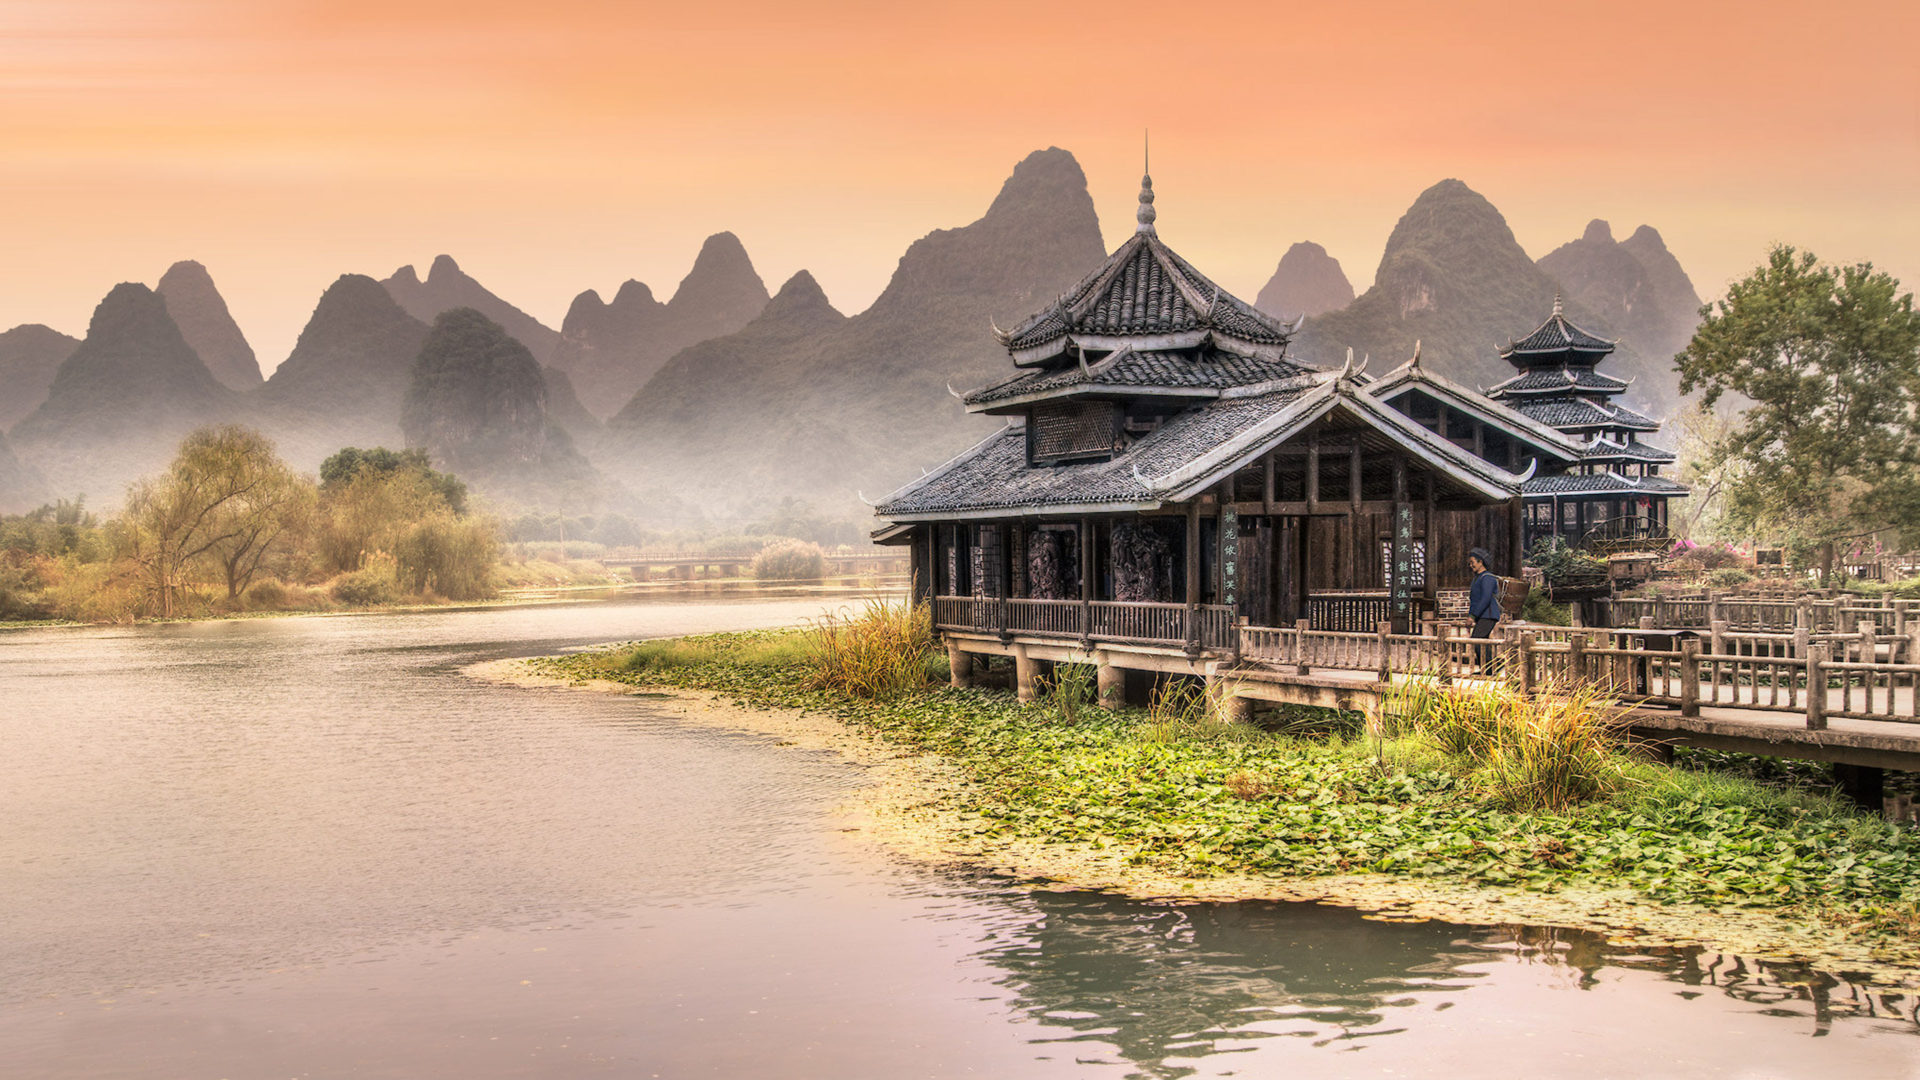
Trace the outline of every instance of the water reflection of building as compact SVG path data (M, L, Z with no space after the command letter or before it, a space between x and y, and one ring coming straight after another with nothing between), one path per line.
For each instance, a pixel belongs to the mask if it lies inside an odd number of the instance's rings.
M1574 992L1600 989L1605 971L1641 971L1679 985L1678 998L1721 994L1817 1037L1849 1019L1892 1021L1920 1035L1920 998L1879 990L1804 965L1767 962L1692 947L1617 946L1601 934L1564 928L1529 926L1468 927L1444 922L1387 922L1343 908L1301 903L1158 904L1087 892L1036 892L1019 900L1024 924L978 955L1000 971L1017 1007L1060 1034L1041 1040L1082 1046L1075 1058L1094 1059L1093 1046L1106 1046L1144 1077L1169 1078L1195 1074L1197 1058L1248 1051L1255 1041L1292 1036L1323 1044L1385 1038L1419 1029L1421 1012L1444 1009L1450 996L1472 992L1499 962L1547 965L1565 972L1562 984Z
M1151 1077L1179 1077L1195 1071L1178 1061L1241 1049L1247 1041L1289 1035L1329 1040L1389 1034L1391 1010L1410 1003L1410 992L1459 990L1475 977L1464 965L1487 962L1487 955L1462 941L1462 927L1436 922L1403 923L1368 920L1351 911L1308 904L1150 904L1096 893L1042 892L1031 895L1036 917L1027 932L983 955L1008 975L1000 982L1016 994L1015 1003L1040 1023L1068 1030L1058 1041L1106 1045Z

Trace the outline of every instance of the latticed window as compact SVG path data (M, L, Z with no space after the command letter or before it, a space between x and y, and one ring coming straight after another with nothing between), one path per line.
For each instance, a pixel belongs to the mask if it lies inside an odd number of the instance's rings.
M1426 542L1422 540L1414 540L1409 548L1410 566L1410 577L1409 586L1416 589L1424 588L1426 581ZM1380 545L1382 564L1382 583L1391 584L1393 580L1393 543L1389 540L1381 540Z
M1034 407L1028 428L1030 459L1037 463L1110 456L1121 443L1121 410L1116 402L1067 402Z

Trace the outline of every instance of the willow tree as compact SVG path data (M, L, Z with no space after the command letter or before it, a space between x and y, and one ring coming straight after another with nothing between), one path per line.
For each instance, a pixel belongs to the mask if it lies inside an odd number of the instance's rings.
M166 473L138 482L129 493L125 522L132 559L141 567L161 617L175 615L178 599L196 565L208 564L224 579L229 599L236 598L249 586L267 560L304 524L313 501L313 488L278 457L271 442L254 430L236 426L202 428L187 437Z
M1920 315L1896 279L1866 263L1840 267L1821 264L1814 255L1783 246L1771 250L1767 263L1730 288L1725 298L1702 310L1704 320L1686 349L1675 358L1683 392L1703 391L1703 406L1710 408L1726 394L1746 403L1737 418L1708 445L1706 466L1732 465L1725 491L1728 522L1751 533L1794 539L1817 550L1824 580L1831 576L1836 541L1874 531L1920 529L1920 429L1915 422L1920 401Z

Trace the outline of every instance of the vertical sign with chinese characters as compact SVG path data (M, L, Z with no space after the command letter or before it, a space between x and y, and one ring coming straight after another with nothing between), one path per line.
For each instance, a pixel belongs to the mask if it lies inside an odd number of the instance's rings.
M1222 511L1220 525L1221 579L1221 604L1231 607L1237 605L1238 539L1236 510L1229 506Z
M1392 551L1392 572L1390 584L1390 613L1396 623L1404 626L1410 615L1412 584L1414 577L1413 530L1413 511L1410 504L1402 502L1395 506Z

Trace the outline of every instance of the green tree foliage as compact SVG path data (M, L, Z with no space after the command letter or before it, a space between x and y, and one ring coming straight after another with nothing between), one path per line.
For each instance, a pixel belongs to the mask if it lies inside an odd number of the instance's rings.
M412 472L444 500L454 514L467 513L467 484L455 475L434 470L425 449L413 448L397 452L383 447L363 449L348 446L328 457L320 467L321 491L328 492L343 487L364 471L383 476L401 472Z
M1748 532L1816 544L1824 575L1831 575L1835 539L1869 529L1920 529L1920 432L1914 420L1920 397L1920 316L1897 280L1865 263L1840 268L1821 264L1814 256L1783 245L1771 251L1768 261L1703 311L1704 322L1677 361L1683 393L1701 389L1708 409L1730 392L1750 402L1734 424L1712 441L1707 465L1734 464L1725 488L1727 521Z

